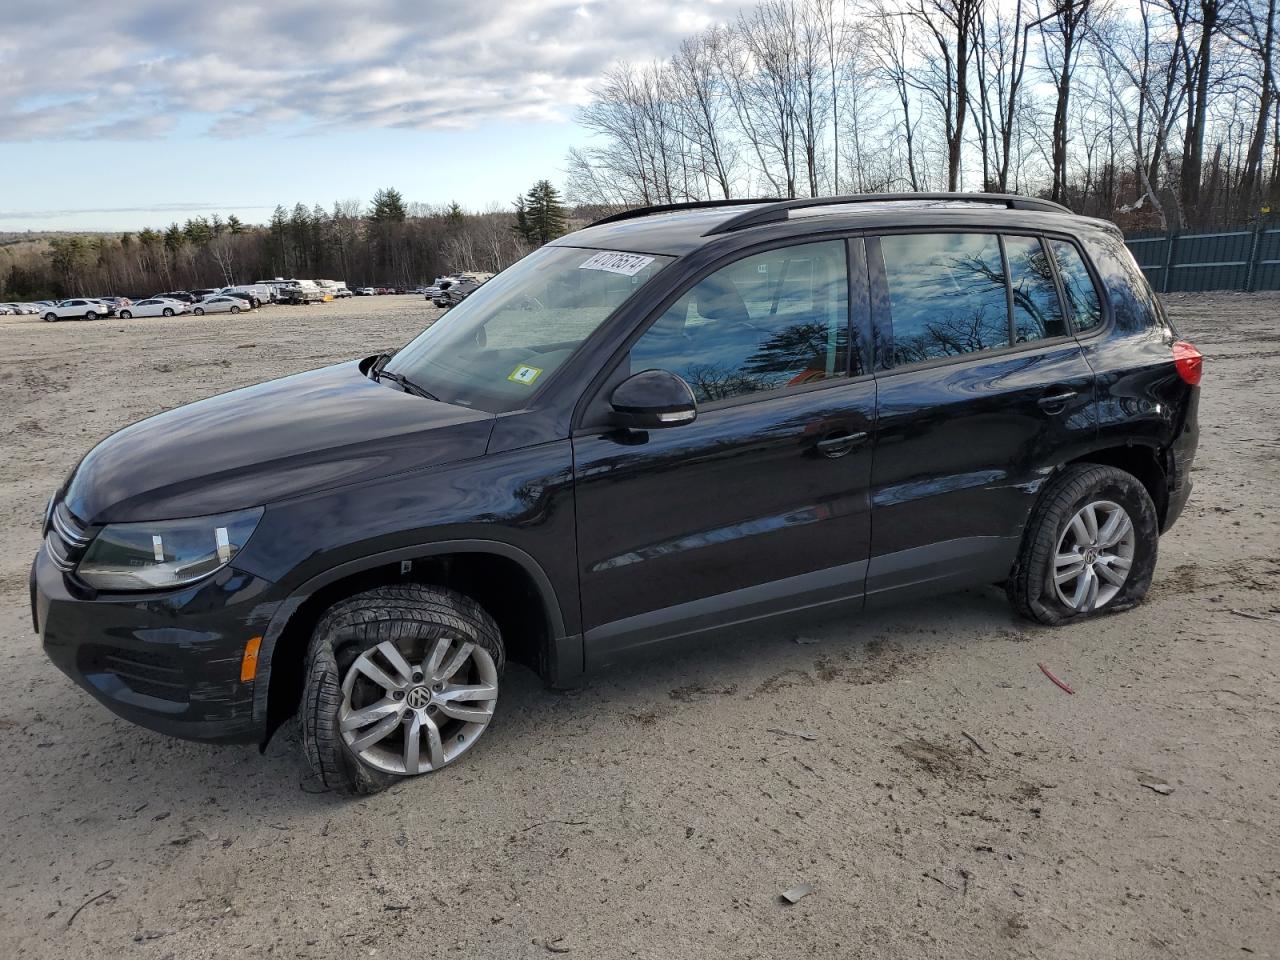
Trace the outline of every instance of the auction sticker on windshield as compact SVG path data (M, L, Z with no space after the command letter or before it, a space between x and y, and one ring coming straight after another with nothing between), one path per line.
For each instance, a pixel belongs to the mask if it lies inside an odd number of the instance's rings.
M517 366L507 378L510 381L526 385L532 385L537 379L543 371L539 368L521 364Z
M617 252L602 252L594 255L579 265L579 269L600 270L632 277L654 261L654 257L636 254Z

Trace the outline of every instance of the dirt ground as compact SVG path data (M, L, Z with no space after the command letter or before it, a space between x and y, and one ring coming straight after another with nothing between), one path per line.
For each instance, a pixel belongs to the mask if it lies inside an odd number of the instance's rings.
M115 719L46 661L31 630L25 579L46 497L93 442L137 418L226 389L403 344L435 314L414 297L387 297L221 318L47 324L32 318L0 318L0 817L0 957L60 958L351 957L1010 957L1103 958L1280 956L1280 298L1226 294L1170 298L1176 322L1208 355L1194 496L1183 519L1163 541L1150 602L1133 612L1055 631L1016 621L998 590L977 591L825 626L767 630L691 655L603 676L575 693L549 693L522 667L510 671L497 718L484 740L459 766L358 802L317 792L289 732L265 751L170 741ZM779 892L804 881L815 891L792 906L779 902ZM1040 661L1076 689L1068 696L1038 670Z

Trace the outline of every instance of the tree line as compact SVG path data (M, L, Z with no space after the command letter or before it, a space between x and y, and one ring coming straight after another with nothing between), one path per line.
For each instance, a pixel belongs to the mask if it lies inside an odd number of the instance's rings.
M569 152L568 199L581 204L621 206L749 196L795 197L902 191L979 190L1036 194L1065 203L1077 212L1114 219L1123 226L1183 229L1238 222L1261 215L1280 194L1280 101L1275 68L1277 0L877 0L855 5L844 0L765 0L732 20L687 38L670 60L614 66L596 86L579 120L593 135L591 144Z
M278 205L266 225L247 225L234 215L192 218L166 228L124 233L56 236L43 241L0 246L0 300L33 299L122 294L138 297L171 290L209 288L278 277L345 280L350 286L409 287L458 270L497 272L565 229L564 212L554 188L542 180L529 193L520 211L495 207L476 214L457 205L439 206L407 202L397 189L379 190L368 207L355 200L337 202L330 208L297 204L290 210Z

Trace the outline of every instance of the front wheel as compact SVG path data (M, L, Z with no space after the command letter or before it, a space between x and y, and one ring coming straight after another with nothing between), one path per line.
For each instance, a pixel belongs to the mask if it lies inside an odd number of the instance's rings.
M43 319L47 322L55 322L59 319L56 313L52 312L49 312L44 315Z
M1044 624L1055 625L1100 614L1119 611L1140 604L1149 589L1157 558L1159 527L1155 507L1147 490L1132 474L1110 466L1079 464L1064 469L1044 492L1031 517L1015 567L1005 589L1018 613Z
M197 307L193 309L193 313L198 316L204 316L205 312L203 308Z
M467 753L487 728L494 714L505 654L500 632L490 615L473 599L443 587L408 584L375 588L334 605L323 617L313 633L304 665L304 688L300 713L301 739L310 767L326 786L347 793L375 793L406 777L439 770Z
M132 313L127 310L121 310L118 316L122 319L132 319Z

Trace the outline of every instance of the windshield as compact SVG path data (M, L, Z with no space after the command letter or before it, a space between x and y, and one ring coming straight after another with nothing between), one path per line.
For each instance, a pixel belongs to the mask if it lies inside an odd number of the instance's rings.
M402 376L444 401L497 413L521 408L536 389L543 386L576 348L602 324L605 319L671 261L671 257L556 246L539 249L485 283L394 356L384 369Z

